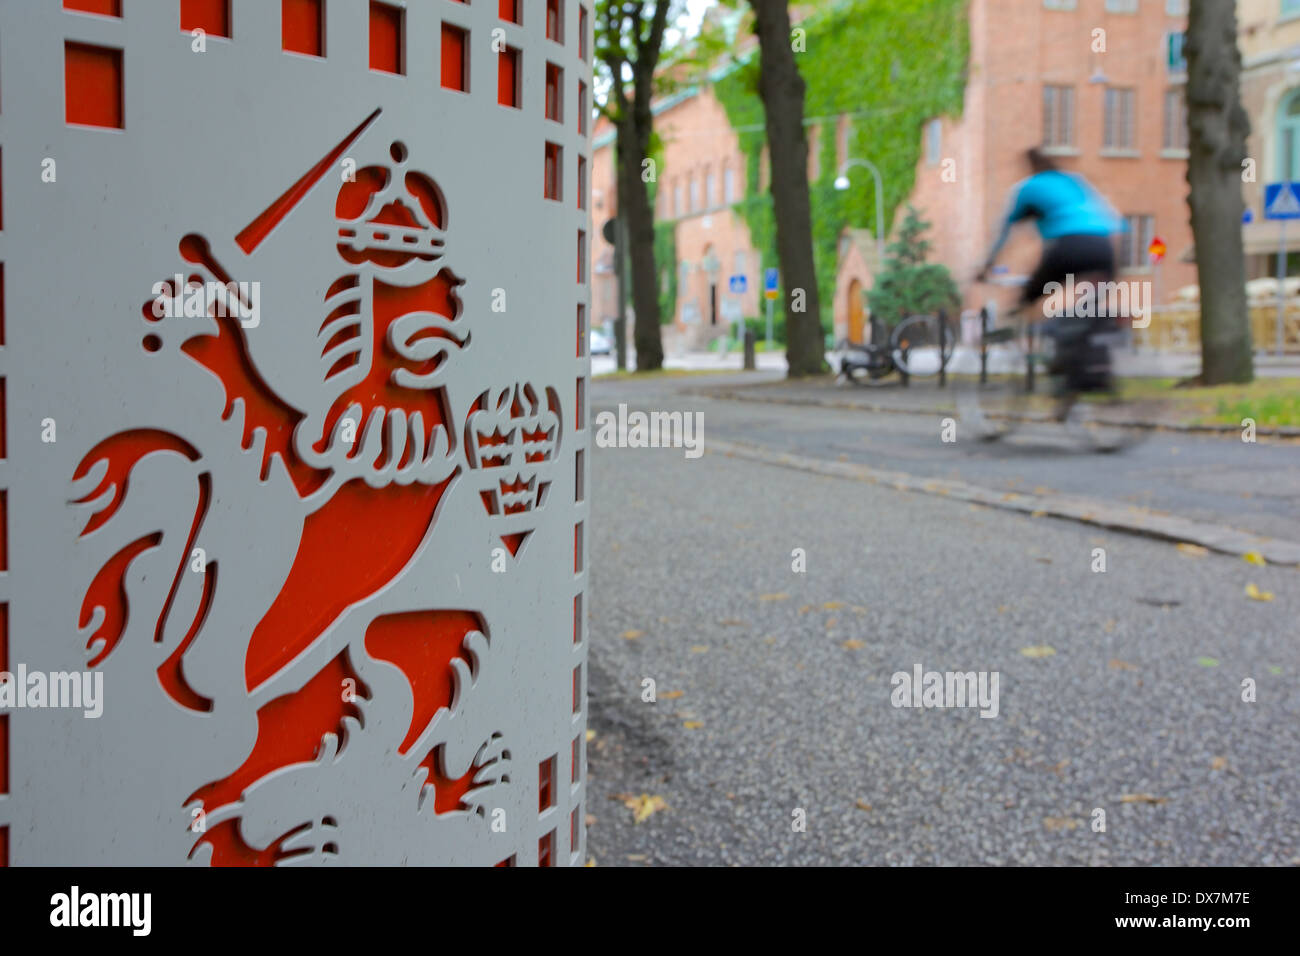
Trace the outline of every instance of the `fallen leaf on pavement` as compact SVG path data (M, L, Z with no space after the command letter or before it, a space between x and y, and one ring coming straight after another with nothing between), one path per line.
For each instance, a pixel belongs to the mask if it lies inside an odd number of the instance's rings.
M1245 592L1246 596L1254 600L1261 601L1271 601L1275 598L1273 592L1260 590L1254 583L1248 583L1245 588Z
M1113 670L1121 670L1134 671L1138 669L1135 665L1117 658L1112 658L1108 663L1108 667Z
M837 623L837 618L829 618L825 623L825 629L829 630L833 628Z
M1272 665L1267 668L1269 673L1276 676L1280 676L1283 672L1281 667L1274 665Z
M719 621L718 624L722 626L743 626L745 622L741 620L733 618L727 618Z
M1197 663L1201 666L1209 668L1216 667L1219 665L1219 661L1213 657L1203 656L1197 658Z
M594 826L597 822L597 817L594 815L589 813L585 815L584 820L586 826L590 827Z
M621 637L627 640L634 640L643 636L645 632L641 630L627 630L622 633Z
M856 801L855 806L860 810L868 812L872 811L872 806L863 800L860 799Z
M771 593L759 595L759 600L764 602L771 601L779 601L788 599L790 595L786 593Z
M1216 771L1225 769L1228 764L1227 757L1217 756L1212 759L1210 765L1211 769Z
M698 654L707 653L709 648L705 645L695 645L691 647L690 652Z
M1035 510L1030 513L1030 518L1039 518L1043 517L1047 515L1047 511L1039 509L1040 510Z
M1054 832L1058 832L1062 830L1071 831L1075 829L1080 825L1080 821L1074 818L1068 817L1045 817L1043 821L1044 826L1050 831Z
M844 602L840 601L828 601L823 603L822 609L827 610L838 610L843 608L846 606Z
M856 650L861 649L866 646L863 641L855 639L848 639L842 643L842 647L851 650Z
M695 720L688 720L683 723L684 729L692 730L701 728L704 726L703 722Z
M668 691L659 694L660 698L672 700L673 699L678 699L684 695L684 691L678 690Z
M1253 565L1260 566L1267 566L1267 561L1259 552L1253 551L1248 551L1242 555L1243 560Z
M590 742L596 738L597 734L596 730L588 729L586 732L586 741Z
M1029 658L1043 658L1055 655L1057 650L1048 645L1037 645L1022 648L1019 653Z
M588 859L584 865L587 868L596 867L597 863L596 859L593 857Z
M1209 549L1199 545L1187 542L1179 542L1176 546L1177 550L1190 556L1200 557L1209 554Z
M1138 793L1134 794L1125 794L1120 797L1120 803L1132 803L1163 804L1168 802L1168 798L1158 797L1145 793Z
M814 606L810 604L806 604L799 608L799 613L802 614L812 610Z
M630 797L623 801L625 807L633 811L634 822L639 824L658 811L667 809L667 804L663 797L658 795L649 795L644 793L638 796Z

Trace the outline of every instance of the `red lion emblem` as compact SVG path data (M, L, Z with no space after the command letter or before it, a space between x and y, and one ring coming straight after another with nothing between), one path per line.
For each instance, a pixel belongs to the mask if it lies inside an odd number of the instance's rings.
M338 190L334 213L342 275L327 286L316 316L267 314L267 323L293 323L316 344L315 354L298 357L313 370L289 397L261 369L251 331L240 325L237 301L211 301L203 321L163 319L146 303L144 348L160 356L184 356L214 375L226 397L220 421L238 437L243 466L257 465L257 488L279 488L302 528L297 542L263 541L258 547L295 549L281 584L267 589L269 604L245 639L240 694L226 700L206 687L203 666L186 668L205 641L232 640L235 634L208 635L222 601L256 603L259 597L222 590L229 553L200 558L217 500L226 501L205 452L188 438L152 427L113 434L87 452L72 478L88 491L75 501L92 511L81 536L101 536L123 507L135 469L150 455L179 456L191 464L196 479L193 516L183 548L154 528L109 557L88 587L79 620L95 667L117 650L129 625L125 574L136 557L160 547L179 554L178 566L152 628L159 685L178 706L201 713L255 707L256 736L243 762L224 777L201 783L183 802L205 821L194 847L209 846L213 864L269 864L297 855L316 860L339 851L330 815L317 814L265 845L247 840L239 824L251 809L245 791L284 768L327 764L365 722L365 706L373 694L364 665L373 660L397 666L410 686L410 722L403 739L390 741L409 773L423 775L419 804L435 813L484 810L482 791L509 780L508 753L494 734L469 763L453 767L428 732L436 718L472 689L492 640L482 615L459 608L370 613L363 606L401 577L430 539L444 495L466 465L480 474L498 464L487 447L498 440L519 454L482 494L513 554L528 535L530 510L541 501L560 438L558 397L548 388L543 405L531 384L486 393L471 409L463 455L448 404L444 371L471 342L457 289L464 283L442 262L447 216L446 200L430 176L407 168L405 147L392 144L392 165L363 167ZM161 284L172 306L201 285L238 297L240 288L200 235L188 234L179 243L185 278ZM251 254L373 121L378 110L235 239L246 256ZM192 617L172 623L185 587L201 589ZM347 618L351 636L321 641Z

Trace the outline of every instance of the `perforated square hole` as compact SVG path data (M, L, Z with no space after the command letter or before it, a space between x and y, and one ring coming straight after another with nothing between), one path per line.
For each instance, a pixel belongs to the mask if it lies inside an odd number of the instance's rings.
M556 201L561 201L562 160L563 150L557 143L545 142L544 172L544 198Z
M405 63L404 12L401 8L375 0L371 0L369 19L369 66L371 70L396 74L405 74Z
M556 775L557 758L553 755L539 763L539 814L555 805Z
M121 0L63 0L63 8L70 11L88 13L114 17L121 17Z
M463 92L469 92L469 31L445 22L442 26L441 43L441 84L442 88Z
M123 80L122 51L118 49L68 42L65 46L65 122L75 125L120 129L124 128Z
M232 37L232 27L230 5L230 0L180 0L180 30L190 32L196 29L202 29L207 36L228 38Z
M558 43L563 43L563 0L546 0L546 37Z
M282 49L287 52L320 57L325 56L324 33L324 0L282 0L281 18L282 30Z
M563 105L562 101L563 79L563 69L555 64L547 62L546 66L545 83L545 114L546 118L558 123L562 123Z
M507 46L498 53L498 104L518 109L521 105L521 52L515 48Z

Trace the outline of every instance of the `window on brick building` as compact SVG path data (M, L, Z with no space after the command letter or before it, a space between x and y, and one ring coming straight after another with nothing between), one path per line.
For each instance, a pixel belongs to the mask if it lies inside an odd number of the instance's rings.
M1043 145L1049 147L1069 147L1074 145L1074 87L1046 85L1044 89L1043 111Z
M836 172L843 168L848 159L848 143L851 126L850 118L844 114L837 118L836 131Z
M682 189L680 181L675 181L673 186L672 209L672 216L675 218L680 217L682 213Z
M1283 101L1278 111L1277 128L1278 156L1278 175L1274 178L1289 181L1300 181L1300 89L1291 92Z
M1168 16L1186 16L1188 13L1188 7L1187 0L1166 0L1165 9Z
M1076 7L1076 0L1044 0L1044 8L1051 10L1074 10Z
M1138 13L1138 0L1106 0L1105 5L1106 12L1117 13Z
M1187 62L1184 49L1185 33L1176 31L1165 34L1165 47L1164 51L1167 70L1171 75L1185 75L1187 71Z
M1119 246L1118 265L1119 269L1133 269L1146 268L1149 264L1147 249L1155 235L1154 216L1145 214L1124 215L1125 230L1121 234Z
M1136 143L1135 91L1131 88L1109 87L1105 90L1103 148L1113 150L1135 150Z
M716 185L714 172L710 169L706 174L705 185L704 201L706 208L712 208L719 204L715 190Z
M729 205L736 201L735 182L735 171L731 165L728 164L724 166L723 178L724 198L725 203Z
M933 119L926 125L926 157L928 166L936 166L940 163L942 148L942 127L940 119Z
M699 181L696 176L692 175L688 181L689 207L689 212L694 212L700 209Z
M1167 90L1164 95L1162 150L1186 150L1188 146L1188 123L1185 93L1182 87Z

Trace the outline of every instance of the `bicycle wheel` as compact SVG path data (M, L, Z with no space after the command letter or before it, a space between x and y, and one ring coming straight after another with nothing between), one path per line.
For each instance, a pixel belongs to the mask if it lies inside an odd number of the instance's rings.
M1030 389L1037 384L1029 374L1032 342L1029 326L1015 317L1011 324L985 332L982 341L984 360L983 372L959 377L956 392L958 417L969 434L982 441L992 441L1004 437L1028 421L1046 416L1034 408L1044 400Z
M921 377L936 375L948 364L958 340L958 335L955 324L936 315L914 315L903 320L893 331L890 337L893 359L896 366L910 376Z

